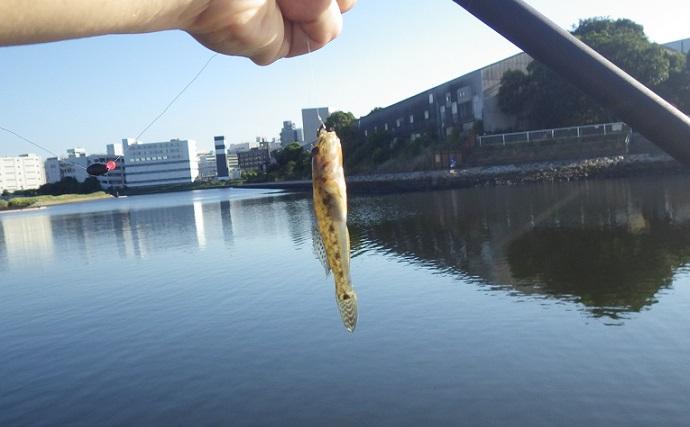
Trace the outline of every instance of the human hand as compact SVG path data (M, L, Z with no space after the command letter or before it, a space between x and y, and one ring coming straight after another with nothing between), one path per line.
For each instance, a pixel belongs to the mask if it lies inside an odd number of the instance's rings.
M204 45L213 50L224 54L244 56L261 65L267 65L281 58L300 55L321 48L336 37L342 29L342 14L354 6L357 0L208 0L206 7L195 16L182 28Z

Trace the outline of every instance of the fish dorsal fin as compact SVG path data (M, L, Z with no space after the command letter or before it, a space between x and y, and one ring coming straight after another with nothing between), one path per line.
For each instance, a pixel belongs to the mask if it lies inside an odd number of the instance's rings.
M328 262L326 250L318 228L318 225L315 223L312 228L312 235L313 251L316 258L322 265L324 269L326 276L330 275L331 270Z

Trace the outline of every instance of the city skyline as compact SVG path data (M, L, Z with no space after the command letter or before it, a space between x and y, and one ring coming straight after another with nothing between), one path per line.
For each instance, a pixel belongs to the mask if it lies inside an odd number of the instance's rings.
M516 53L518 49L451 2L434 2L432 7L420 9L417 2L408 0L397 3L395 19L390 19L390 5L361 1L345 18L344 32L334 43L309 56L280 61L268 67L258 67L243 58L219 56L160 121L140 138L146 142L177 138L198 140L200 151L213 148L213 135L225 135L229 144L253 140L256 135L278 136L283 121L290 120L301 125L300 109L323 105L329 106L331 111L344 110L361 117L375 107L384 107L435 85ZM84 147L91 153L101 152L104 146L136 135L189 80L212 54L182 32L165 32L148 35L110 36L30 46L0 48L0 61L6 66L1 126L7 127L60 155L66 147ZM580 19L593 16L627 17L643 25L652 42L664 43L688 37L682 14L676 12L683 6L680 1L662 0L653 6L612 0L586 1L565 5L551 4L543 0L528 2L566 28L571 28ZM0 154L36 153L44 159L50 155L7 133L0 132Z

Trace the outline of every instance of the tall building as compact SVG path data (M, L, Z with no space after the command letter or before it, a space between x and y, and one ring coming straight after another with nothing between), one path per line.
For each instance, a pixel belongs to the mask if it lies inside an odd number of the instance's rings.
M192 140L186 140L174 139L166 142L144 143L130 139L123 139L123 148L125 163L125 178L127 187L139 187L191 183L198 177L199 171L196 153L196 142Z
M41 160L36 154L22 154L15 157L0 157L0 192L7 191L12 192L22 190L36 189L45 183L45 177L43 165Z
M214 136L215 154L216 166L217 172L217 176L219 180L228 180L229 178L228 164L224 136Z
M303 132L301 128L296 128L295 122L289 121L284 121L283 124L280 135L281 144L284 146L294 142L300 143L302 145L304 142L304 137Z
M318 108L310 108L302 109L302 117L304 134L303 137L305 145L310 145L316 142L317 132L321 125L321 121L326 121L330 114L328 107L320 107Z
M414 139L426 133L442 140L453 133L473 129L478 122L482 123L485 132L493 132L512 128L516 123L517 118L503 113L498 104L498 96L502 75L509 70L526 70L533 59L524 53L520 53L427 90L385 108L378 109L359 119L359 129L367 136L380 132L385 132L394 137L398 137Z

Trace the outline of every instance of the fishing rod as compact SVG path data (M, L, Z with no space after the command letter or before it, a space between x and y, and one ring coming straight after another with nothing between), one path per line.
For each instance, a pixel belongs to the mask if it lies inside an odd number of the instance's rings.
M617 114L622 120L683 164L690 167L690 118L598 53L521 0L452 0L537 60L544 64L584 92Z

